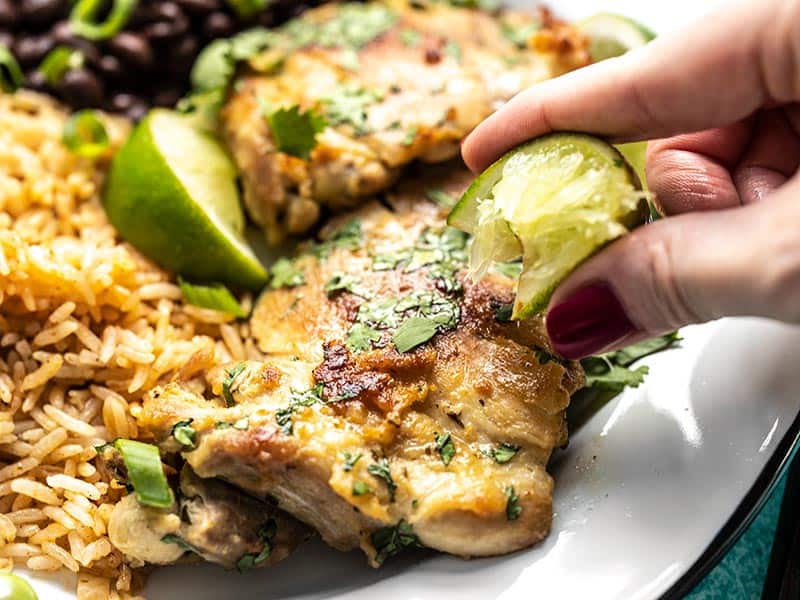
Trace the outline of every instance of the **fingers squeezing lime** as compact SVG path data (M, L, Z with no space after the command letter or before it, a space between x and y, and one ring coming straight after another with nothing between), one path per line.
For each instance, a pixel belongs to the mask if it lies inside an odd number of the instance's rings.
M492 263L522 257L523 269L519 280L512 318L524 318L544 310L556 286L583 261L606 244L646 221L648 211L646 197L632 168L614 147L602 140L588 135L572 133L554 133L533 140L507 153L479 176L465 193L450 214L449 224L473 234L470 261L471 276L476 279L484 275Z

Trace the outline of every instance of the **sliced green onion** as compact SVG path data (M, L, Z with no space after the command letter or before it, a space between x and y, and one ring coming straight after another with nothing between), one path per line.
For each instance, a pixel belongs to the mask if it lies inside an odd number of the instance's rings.
M206 286L202 285L192 284L179 277L178 282L182 293L185 299L188 303L199 307L227 313L239 318L247 317L247 314L233 295L224 285L217 283Z
M112 6L104 21L96 21L105 5L105 0L77 0L70 14L69 21L70 27L73 33L81 37L94 41L108 40L123 29L134 10L137 4L137 0L112 0Z
M233 49L231 41L227 39L217 39L206 46L198 55L191 69L190 76L192 87L195 92L205 92L213 90L225 90L233 77L235 72L235 64L232 53Z
M62 136L62 142L72 152L80 156L88 158L94 158L102 154L108 149L110 142L108 134L98 112L90 109L84 109L71 115L65 124Z
M22 85L24 78L22 71L16 59L9 49L3 45L0 45L0 88L4 92L9 93L13 93Z
M79 51L66 46L61 45L56 47L47 54L39 65L38 69L45 77L51 86L56 86L61 80L67 71L83 66L84 60L84 55Z
M271 0L227 0L227 2L236 13L240 17L245 19L250 18L262 10L264 10L271 2Z
M128 439L119 439L114 442L114 446L120 453L126 466L129 479L134 489L138 502L143 505L159 508L167 508L171 506L174 500L172 491L169 487L162 465L158 448L156 446Z

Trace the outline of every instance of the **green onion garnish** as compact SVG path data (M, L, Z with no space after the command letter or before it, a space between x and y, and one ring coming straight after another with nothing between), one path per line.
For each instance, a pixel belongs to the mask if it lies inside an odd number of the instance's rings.
M14 56L8 48L0 44L0 88L4 92L9 93L13 93L22 85L24 78L22 71Z
M65 124L62 136L62 142L72 152L80 156L88 158L95 158L106 151L110 143L108 134L97 112L90 109L84 109L71 115Z
M69 70L82 67L84 61L84 55L79 51L66 46L60 45L53 49L47 54L39 65L38 69L45 77L51 86L56 86L61 80L65 73Z
M179 277L178 282L182 293L185 299L189 304L203 308L214 310L230 314L236 317L241 318L247 317L247 314L233 295L224 285L217 283L206 286L202 285L192 284Z
M248 19L253 16L265 8L270 2L270 0L227 0L227 2L240 18Z
M106 3L105 0L77 0L70 14L69 21L70 27L73 33L81 37L94 41L98 41L110 39L124 27L136 7L137 0L112 0L112 6L104 21L97 21Z
M138 502L143 505L159 508L167 508L171 506L174 500L172 491L169 487L163 469L158 448L156 446L128 439L119 439L114 442L114 445L121 455L125 464L130 482L134 489Z

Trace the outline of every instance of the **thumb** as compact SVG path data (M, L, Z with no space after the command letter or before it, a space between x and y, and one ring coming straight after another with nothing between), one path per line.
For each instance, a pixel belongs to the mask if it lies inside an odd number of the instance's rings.
M688 324L708 321L724 316L744 315L765 316L800 323L800 234L793 225L800 222L800 183L796 177L770 197L759 203L726 210L689 214L668 218L640 228L613 243L576 269L559 287L551 299L546 320L547 330L555 350L567 358L578 358L623 346Z

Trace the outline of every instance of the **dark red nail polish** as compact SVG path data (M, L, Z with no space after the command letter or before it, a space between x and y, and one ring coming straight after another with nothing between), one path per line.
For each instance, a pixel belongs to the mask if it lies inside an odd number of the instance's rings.
M638 330L627 316L623 307L611 288L606 283L596 283L578 289L565 300L550 310L546 318L547 331L555 350L565 358L576 359L591 355L628 335Z

